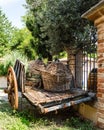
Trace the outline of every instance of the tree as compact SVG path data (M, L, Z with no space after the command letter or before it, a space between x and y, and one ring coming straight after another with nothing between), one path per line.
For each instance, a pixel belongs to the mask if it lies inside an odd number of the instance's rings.
M81 44L84 43L89 43L91 39L92 33L89 31L91 23L86 20L82 19L81 16L84 12L94 4L98 2L98 0L94 0L90 1L91 0L86 1L82 0L72 0L74 1L66 0L41 0L35 1L37 0L32 1L30 0L26 0L27 2L29 13L33 15L32 16L31 18L28 14L27 19L27 26L32 33L35 38L39 38L38 39L37 43L34 44L37 45L38 50L41 46L44 51L44 53L46 49L51 55L56 54L63 50L67 47L76 48L81 47ZM39 52L43 52L43 50L42 51Z
M35 59L36 55L34 47L33 38L30 31L28 30L26 29L28 28L24 28L20 29L16 29L13 34L13 37L11 43L11 47L10 45L11 50L15 51L16 50L17 50L24 55L25 55L30 59Z
M28 12L26 16L25 17L26 21L26 25L29 30L31 31L32 35L34 38L34 40L32 42L34 45L35 50L37 54L37 55L41 55L44 58L48 58L48 60L52 60L52 56L50 52L50 47L47 46L46 40L48 40L48 37L44 35L46 37L42 37L41 34L43 34L41 30L41 26L42 26L41 24L40 17L42 17L44 8L45 6L45 0L41 0L35 1L37 0L32 1L30 0L26 0L27 4L26 8L28 9Z
M83 0L79 0L80 2L79 11L80 9L81 14L85 13L88 9L89 11L89 9L100 1L102 0L86 0L88 1Z
M0 57L4 55L6 53L10 51L10 45L12 37L12 34L14 33L12 33L14 29L11 24L8 20L7 18L1 9L0 10Z
M33 41L34 43L34 41L30 31L25 28L20 29L13 27L11 23L10 23L5 15L1 9L0 10L0 57L5 55L5 53L10 53L10 51L17 51L17 50L24 55L25 55L30 59L34 59L36 55L34 48L35 48L34 45Z

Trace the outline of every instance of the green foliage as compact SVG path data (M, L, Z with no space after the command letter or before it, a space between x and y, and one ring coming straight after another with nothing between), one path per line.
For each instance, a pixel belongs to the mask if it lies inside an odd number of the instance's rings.
M86 0L88 1L82 0L77 0L81 2L80 6L80 10L81 14L85 13L86 11L90 9L90 8L102 0Z
M53 58L54 59L58 59L67 58L67 54L64 50L62 53L61 51L58 55L54 55Z
M33 38L31 34L26 28L20 29L14 28L8 20L7 18L1 9L0 10L0 57L4 56L6 52L7 53L11 53L9 52L17 50L19 51L24 55L25 55L30 59L34 59L36 55L33 42Z
M57 51L64 48L65 45L74 46L75 40L78 39L77 32L77 30L80 31L79 28L78 24L81 24L81 20L79 11L78 10L78 5L76 0L71 1L69 0L56 0L58 1L49 0L47 3L47 9L44 16L46 17L43 19L46 19L43 24L43 27L41 28L44 33L45 31L47 36L48 34L49 39L49 43L51 43L51 46L53 50L53 54L55 50L56 52L56 48L58 49ZM79 23L78 21L79 19ZM47 30L49 31L46 31ZM59 47L60 45L60 48Z
M8 20L7 18L1 9L0 7L0 57L4 55L4 54L9 52L10 50L10 44L11 42L12 36L14 29L11 24Z
M28 65L27 61L27 57L21 54L20 52L16 51L14 52L10 52L12 53L6 54L5 57L4 55L2 59L4 60L0 63L0 76L6 75L7 73L7 69L8 71L9 66L14 66L14 64L16 60L17 59L18 59L24 63L27 70L27 65Z
M60 53L59 54L59 58L66 58L67 57L67 53L64 51Z
M59 115L56 115L55 117L51 115L51 119L47 116L43 115L41 116L37 115L39 116L34 115L34 118L28 110L21 111L23 112L18 111L14 113L10 107L8 103L2 102L0 100L0 128L4 130L97 130L90 121L84 120L79 119L81 118L76 117L72 117L72 116L67 119L62 120L56 117ZM56 119L57 118L58 123L55 121ZM70 112L69 115L70 117ZM61 119L61 116L60 117Z
M47 54L52 55L57 54L62 51L63 51L65 46L68 47L80 47L84 44L87 44L91 42L93 35L91 34L94 34L90 28L91 28L91 23L81 18L82 13L88 9L93 5L99 1L100 0L95 0L89 1L91 0L86 1L82 0L72 0L74 1L66 0L36 0L32 1L30 0L26 0L27 4L28 13L27 14L27 19L26 24L28 28L32 33L33 36L38 39L34 43L37 54L41 54L40 53L45 57L49 55ZM93 40L95 38L94 36ZM94 31L93 27L92 28Z
M81 130L96 130L92 123L93 122L91 122L88 120L81 120L81 119L77 117L78 118L74 117L71 117L70 121L68 118L66 121L64 125L67 126L73 127L74 129Z
M29 0L26 0L27 4L26 6L28 10L28 12L25 19L26 19L26 24L27 28L31 31L33 38L34 36L34 42L33 40L35 50L38 56L39 55L41 54L43 58L49 58L47 59L52 60L52 54L50 52L51 49L50 46L47 46L47 42L48 38L45 34L46 33L42 33L41 28L42 25L41 25L43 22L43 17L46 4L46 3L44 2L48 0L37 0L39 1L35 0L33 1Z
M15 50L13 51L17 50L24 55L25 55L29 58L27 59L35 59L36 55L34 47L33 38L30 32L25 28L19 30L18 29L16 30L15 31L13 35L13 36L10 48L12 49L10 50Z
M7 73L7 71L10 65L11 66L12 65L11 61L7 62L0 63L0 76L5 76Z

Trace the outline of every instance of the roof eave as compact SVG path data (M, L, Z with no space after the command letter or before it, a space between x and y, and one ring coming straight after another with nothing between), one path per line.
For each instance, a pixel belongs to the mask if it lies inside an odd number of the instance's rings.
M104 16L104 0L101 0L100 2L91 8L80 17L85 18L93 21L102 16L103 14Z

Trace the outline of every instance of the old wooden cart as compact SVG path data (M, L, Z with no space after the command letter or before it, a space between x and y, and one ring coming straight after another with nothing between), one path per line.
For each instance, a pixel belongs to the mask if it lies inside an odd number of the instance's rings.
M72 88L70 91L64 92L58 93L60 92L50 92L40 88L34 88L30 86L26 86L25 83L25 66L21 61L17 60L16 61L14 67L9 67L7 77L7 88L5 90L6 93L8 93L8 99L11 105L14 109L18 109L18 91L20 91L21 92L23 97L24 97L35 107L39 110L39 112L43 113L47 113L53 111L66 108L74 105L83 102L89 101L93 99L95 95L93 94L89 94L88 92L84 91L81 89L76 88Z

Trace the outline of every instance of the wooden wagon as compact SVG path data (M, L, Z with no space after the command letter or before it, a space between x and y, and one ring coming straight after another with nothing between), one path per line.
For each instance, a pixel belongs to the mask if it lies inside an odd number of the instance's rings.
M25 70L25 66L21 61L17 60L16 61L14 67L9 67L7 75L7 88L5 90L6 93L8 93L8 99L10 103L13 108L14 109L18 109L18 98L19 100L18 91L20 91L21 92L23 97L24 97L35 107L39 110L39 112L43 113L47 113L52 111L56 111L57 110L66 108L80 103L85 102L92 100L95 96L94 94L91 94L86 91L81 90L83 89L74 88L74 87L69 90L70 91L60 92L50 92L45 90L41 88L34 88L30 86L26 86L25 82L26 77Z

